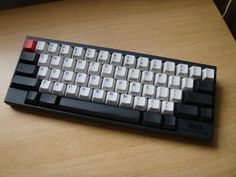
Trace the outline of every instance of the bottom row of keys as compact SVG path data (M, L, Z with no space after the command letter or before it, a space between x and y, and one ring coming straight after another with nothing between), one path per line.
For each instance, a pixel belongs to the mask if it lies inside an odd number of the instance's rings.
M61 97L47 93L40 94L33 91L29 91L26 98L26 103L31 104L37 105L38 104L44 107L51 107L55 108L57 107L60 109L71 112L87 115L108 119L125 122L138 124L140 123L146 126L155 127L162 127L168 129L174 130L176 126L176 117L172 115L163 115L156 113L148 112L144 112L142 115L141 112L137 110L132 110L123 108L89 102L69 98Z
M175 129L176 125L176 121L177 121L175 116L169 115L162 116L161 114L152 113L144 112L142 118L142 124L152 127L162 127L168 129Z
M154 125L155 125L159 118L155 115L161 114L160 113L166 116L173 114L177 118L200 121L205 122L212 122L213 118L213 113L211 108L205 107L199 107L197 106L178 103L176 103L172 105L168 105L168 102L151 99L148 99L148 112L143 112L143 115L149 115L148 117L153 114L155 118L148 121L147 119L147 123L151 121L153 121ZM51 107L56 107L59 102L60 97L59 96L48 93L41 93L43 94L33 91L29 91L27 95L26 103L31 104L38 104L38 101L44 105L42 106ZM76 99L61 97L62 100L69 99L69 100L73 100L75 101L73 102L86 104L88 107L93 104L98 105L105 108L108 107L112 110L115 109L125 110L125 112L130 111L142 111L137 108L138 107L136 106L140 104L135 103L136 108L135 109L127 109L122 107L114 106L106 104L99 104ZM150 108L159 108L157 109L153 109L153 110ZM94 109L98 109L95 106ZM173 112L173 110L175 106L175 110ZM161 108L163 110L160 110L160 106ZM167 111L171 110L171 112ZM40 100L39 98L40 95ZM88 108L83 108L86 109Z
M178 114L172 115L161 115L157 113L148 112L144 112L132 109L128 109L90 102L69 98L61 97L48 93L40 93L35 91L31 91L14 88L9 88L4 102L13 106L25 106L26 108L42 110L49 112L53 112L58 113L65 115L88 120L99 121L114 124L112 125L122 126L155 132L172 134L173 135L195 138L205 140L211 140L213 135L213 124L210 122L203 122L202 120L212 115L211 109L209 108L199 107L200 116L198 117L201 119L186 119L184 115L185 114L191 115L187 112L193 110L183 106L176 106L176 109L179 109Z

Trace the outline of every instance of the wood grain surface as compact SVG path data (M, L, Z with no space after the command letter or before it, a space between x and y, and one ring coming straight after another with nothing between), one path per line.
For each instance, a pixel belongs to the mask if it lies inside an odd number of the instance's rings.
M108 1L110 0L88 1L60 1L15 9L0 11L0 159L0 177L56 177L125 176L142 177L146 176L153 177L159 176L164 177L236 177L236 53L236 48L234 40L213 2L209 0L166 0ZM76 42L163 56L216 65L218 69L217 78L217 90L215 132L214 142L208 144L148 133L95 123L35 112L14 109L3 103L4 98L19 56L24 39L26 35Z

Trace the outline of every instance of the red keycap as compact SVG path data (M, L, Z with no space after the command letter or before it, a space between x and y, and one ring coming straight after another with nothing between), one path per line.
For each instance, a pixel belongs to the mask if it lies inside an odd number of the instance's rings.
M26 39L24 43L24 50L26 51L35 52L35 50L37 42L33 40L27 39Z

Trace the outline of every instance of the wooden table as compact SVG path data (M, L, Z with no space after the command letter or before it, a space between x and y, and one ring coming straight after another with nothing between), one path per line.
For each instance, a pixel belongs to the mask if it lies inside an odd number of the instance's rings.
M187 177L192 176L205 177L228 176L235 177L236 173L236 73L236 48L234 40L213 2L208 0L154 1L102 1L62 1L34 6L3 11L0 12L0 99L0 108L1 112L0 121L0 177L50 177L55 176L59 177L104 176L136 176ZM207 144L157 135L84 121L72 119L46 114L16 110L3 103L6 92L21 50L23 39L27 35L71 41L158 55L215 65L218 67L217 80L216 123L215 139L211 144Z

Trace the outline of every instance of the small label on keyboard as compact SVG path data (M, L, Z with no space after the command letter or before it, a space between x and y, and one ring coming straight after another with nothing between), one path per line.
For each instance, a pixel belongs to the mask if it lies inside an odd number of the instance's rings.
M204 128L202 124L197 123L193 122L195 123L191 122L188 122L187 126L188 124L188 129L189 129L193 131L197 131L204 132Z
M205 137L206 135L206 138L210 136L208 135L212 135L213 125L209 123L199 122L200 121L195 121L184 119L178 119L178 129L179 133L184 135L189 135L197 137Z

